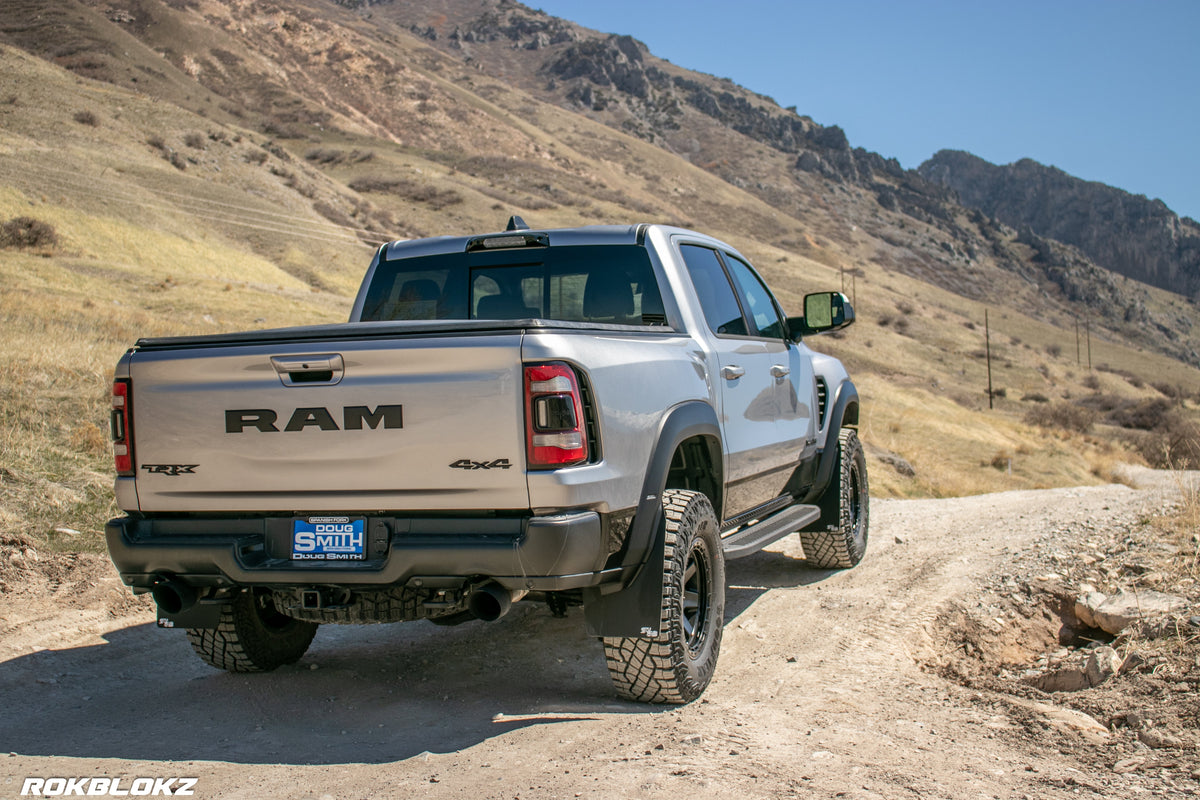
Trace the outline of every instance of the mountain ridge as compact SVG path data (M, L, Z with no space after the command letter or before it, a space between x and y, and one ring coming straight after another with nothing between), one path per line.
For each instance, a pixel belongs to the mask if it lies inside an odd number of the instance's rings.
M943 149L916 169L925 178L953 189L962 203L1013 227L1028 228L1039 235L1074 246L1097 264L1139 281L1196 299L1200 297L1200 223L1176 214L1162 202L1098 182L1088 181L1028 158L1000 166L969 153Z

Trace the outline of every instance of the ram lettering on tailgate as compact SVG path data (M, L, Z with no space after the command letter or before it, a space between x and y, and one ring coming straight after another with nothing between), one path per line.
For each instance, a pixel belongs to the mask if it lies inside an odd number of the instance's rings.
M283 429L286 432L298 432L312 426L323 431L350 430L362 430L364 426L374 429L397 429L402 428L402 405L380 405L373 410L368 406L351 406L342 408L342 426L340 427L329 410L323 407L313 407L295 408ZM280 432L276 424L280 414L272 409L225 410L225 433L243 433L249 428L262 432Z

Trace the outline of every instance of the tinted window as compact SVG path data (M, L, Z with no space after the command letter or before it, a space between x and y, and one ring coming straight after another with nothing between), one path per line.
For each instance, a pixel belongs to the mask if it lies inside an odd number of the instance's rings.
M589 246L509 248L381 261L366 295L362 320L477 319L521 319L528 318L635 325L666 325L661 295L645 248L634 245L597 245Z
M725 254L725 261L737 284L744 308L762 337L784 339L785 323L781 317L770 293L761 281L748 265L735 257Z
M715 251L708 248L684 244L680 249L689 272L708 325L713 332L720 335L745 335L748 331L732 287Z

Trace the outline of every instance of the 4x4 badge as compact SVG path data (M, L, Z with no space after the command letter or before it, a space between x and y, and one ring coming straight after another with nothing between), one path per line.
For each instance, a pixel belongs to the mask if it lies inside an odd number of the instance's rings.
M483 461L481 462L468 459L459 459L449 465L450 468L467 470L494 469L509 469L512 465L507 458L503 458L492 461Z

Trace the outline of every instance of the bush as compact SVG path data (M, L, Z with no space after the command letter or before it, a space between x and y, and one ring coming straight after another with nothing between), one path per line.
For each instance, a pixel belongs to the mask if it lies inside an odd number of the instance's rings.
M1046 403L1050 401L1045 395L1038 393L1028 393L1022 397L1022 402Z
M1062 354L1062 347L1057 344L1050 344L1045 348L1048 355L1054 358L1059 358Z
M362 177L350 182L348 187L357 192L366 193L372 192L394 194L406 199L424 203L437 210L464 202L463 195L452 189L440 189L403 178L390 178ZM526 202L524 206L531 209L535 207Z
M1067 402L1057 402L1055 403L1035 406L1027 411L1025 417L1026 423L1044 428L1055 428L1083 434L1090 431L1098 418L1098 414L1093 410Z
M86 110L75 112L73 119L78 123L94 127L99 127L99 118L93 112Z
M1083 378L1081 382L1084 387L1094 391L1099 391L1101 385L1098 377L1094 373L1090 373Z
M54 228L50 224L34 218L22 216L10 220L0 225L0 247L15 248L41 248L52 247L58 244L58 237Z
M1108 417L1111 422L1124 428L1151 431L1169 424L1170 413L1172 405L1167 399L1156 398L1141 402L1133 406L1114 410Z
M1200 469L1200 431L1195 422L1189 419L1179 410L1175 409L1167 413L1151 433L1135 439L1135 447L1152 467L1162 469Z
M1181 400L1185 397L1185 393L1181 387L1163 382L1151 383L1154 389L1164 396L1176 400Z
M204 150L206 145L206 137L202 134L197 132L193 132L186 135L184 139L184 142L187 147L198 150Z

